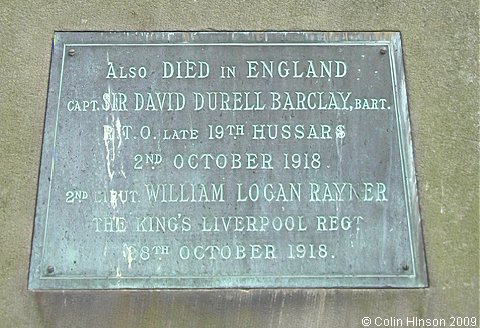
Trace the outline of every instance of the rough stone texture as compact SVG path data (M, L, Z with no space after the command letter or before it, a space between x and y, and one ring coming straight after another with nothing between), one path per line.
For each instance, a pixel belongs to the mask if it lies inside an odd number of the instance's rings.
M143 3L131 1L6 1L0 6L0 77L0 216L0 327L360 327L363 316L404 318L410 316L447 319L451 316L478 316L479 302L479 168L478 1L469 0L413 1L370 0L348 1L344 0L264 1L246 1L194 0L187 2L156 0ZM237 290L125 292L75 292L33 293L26 290L27 277L48 79L51 39L55 30L303 30L336 31L398 30L402 33L419 188L430 283L430 288L414 290Z

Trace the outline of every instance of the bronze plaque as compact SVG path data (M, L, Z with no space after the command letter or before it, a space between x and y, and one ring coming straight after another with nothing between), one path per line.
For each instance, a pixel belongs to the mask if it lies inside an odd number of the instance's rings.
M60 33L54 38L29 279L29 289L280 288L351 287L424 287L427 283L401 46L400 33L342 33L284 32L180 33Z

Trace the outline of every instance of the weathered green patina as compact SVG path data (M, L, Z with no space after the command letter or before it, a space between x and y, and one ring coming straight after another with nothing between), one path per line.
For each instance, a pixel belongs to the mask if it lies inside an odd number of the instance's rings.
M56 33L53 52L30 274L30 289L206 288L423 287L427 284L400 37L399 33L213 32L171 33L126 32L122 33Z

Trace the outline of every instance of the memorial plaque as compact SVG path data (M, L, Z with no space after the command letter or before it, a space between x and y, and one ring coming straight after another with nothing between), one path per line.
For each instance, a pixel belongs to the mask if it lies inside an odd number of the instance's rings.
M352 287L424 287L427 283L401 46L400 33L306 33L300 32L206 33L60 33L54 37L29 278L29 289L279 288Z

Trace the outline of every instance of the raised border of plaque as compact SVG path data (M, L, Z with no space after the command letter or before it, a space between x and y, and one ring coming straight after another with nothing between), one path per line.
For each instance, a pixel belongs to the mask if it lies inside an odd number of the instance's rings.
M54 36L35 218L28 287L33 290L66 289L151 289L234 288L414 288L427 287L427 275L415 173L401 40L399 32L57 32ZM353 52L358 60L366 57L355 49L367 49L368 54L379 53L378 59L370 60L364 69L372 69L376 60L386 60L389 76L387 89L391 89L391 117L396 134L393 144L399 148L387 150L397 159L401 182L388 188L398 188L401 200L390 199L383 209L385 218L393 205L396 213L401 210L405 214L388 220L380 237L369 235L358 242L364 251L355 253L355 258L348 257L348 246L339 246L344 256L328 262L282 260L268 268L270 262L266 261L258 265L243 259L242 264L229 264L227 260L213 266L212 261L192 261L181 265L174 261L149 264L129 272L131 261L121 247L109 255L118 259L104 262L94 254L98 248L105 249L124 242L122 234L89 232L83 240L80 235L86 231L82 224L95 226L90 217L100 205L87 203L92 197L92 190L81 194L81 187L74 190L70 200L81 201L85 195L84 205L61 203L69 189L61 184L82 179L82 171L100 169L93 165L92 153L74 154L73 137L80 138L89 130L74 131L73 123L87 117L87 127L95 131L94 121L85 114L67 115L65 90L70 89L69 97L93 96L96 88L104 92L107 85L89 86L98 82L93 77L108 72L107 64L119 48L128 49L123 55L139 60L156 54L146 48L162 49L177 47L185 49L177 59L170 55L169 61L184 60L190 52L197 57L199 49L216 48L215 55L205 58L212 65L220 63L240 64L245 59L239 49L248 48L250 57L269 61L288 47L299 53L302 46L317 49L320 54L325 50L332 61L331 53ZM105 67L100 71L93 61L79 61L83 64L75 66L75 60L87 48L91 56L105 56ZM179 173L168 173L174 179L197 180L203 176L199 172ZM383 247L386 266L378 269L379 258L370 259L367 253ZM110 173L106 171L85 179L86 184L107 181ZM182 88L184 94L189 91L184 79L171 82L170 86ZM280 205L263 204L264 214L280 210ZM211 149L224 146L216 142L203 147L193 142L187 146ZM289 231L284 230L271 238L275 241L289 238ZM217 76L196 82L203 86L219 82ZM347 241L357 233L349 232L331 239ZM201 207L186 207L189 217L209 205ZM285 78L278 88L293 88L293 82ZM344 84L354 89L358 84L352 75ZM183 203L171 205L175 213L183 213ZM254 143L259 147L275 149L282 145ZM99 115L99 125L106 125L111 117ZM163 241L184 238L174 235L162 234ZM134 211L135 203L122 207L126 213ZM238 84L245 90L250 86L244 77ZM232 238L231 233L221 237L211 236L215 241ZM185 243L200 237L199 233L183 239ZM227 202L220 205L231 211L235 204ZM231 140L223 147L236 149L235 141ZM396 222L406 230L395 235ZM72 132L72 139L67 140L64 125ZM99 138L97 143L108 148L107 140ZM347 165L343 170L354 169L360 162ZM356 120L344 118L345 122L353 126ZM263 91L272 91L275 86L267 85ZM224 112L227 118L240 113ZM257 204L250 202L246 207L254 209ZM358 205L368 213L368 205ZM399 247L388 245L388 238ZM144 116L144 120L156 120L151 116ZM401 259L391 266L392 258ZM246 238L244 233L234 239ZM279 122L280 118L272 118L272 122ZM316 264L320 273L314 274ZM125 82L123 91L130 87ZM111 264L122 260L122 265ZM363 67L359 63L358 75ZM242 174L234 178L242 180ZM302 177L302 172L293 175ZM367 254L362 259L359 253ZM85 258L84 267L80 258Z

